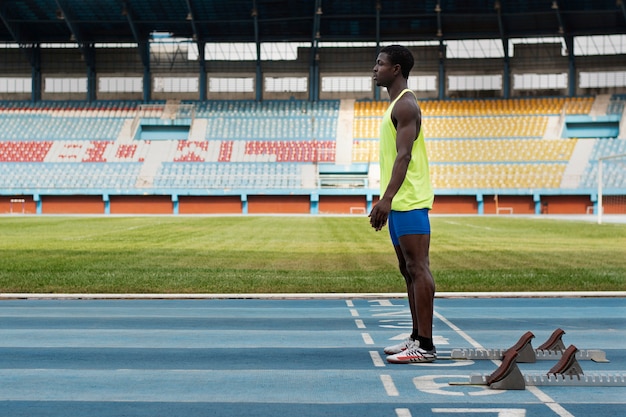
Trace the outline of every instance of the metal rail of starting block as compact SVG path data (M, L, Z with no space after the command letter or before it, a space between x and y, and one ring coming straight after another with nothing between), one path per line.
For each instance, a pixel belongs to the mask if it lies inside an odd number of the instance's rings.
M552 334L548 340L536 349L533 349L531 342L534 337L533 333L529 331L524 334L515 345L507 349L474 349L468 348L452 350L449 359L458 360L501 360L509 350L516 350L518 354L517 363L533 363L539 360L560 360L566 350L562 338L565 333L562 329L558 328ZM577 350L576 355L576 359L581 360L589 360L600 363L609 362L604 351L600 350L591 349L589 350Z
M483 385L488 386L492 389L523 390L527 385L534 386L591 386L614 387L626 387L626 374L619 374L597 373L585 375L577 359L578 349L571 344L562 354L560 360L545 374L536 373L528 374L522 374L517 364L518 352L512 348L507 351L502 359L501 365L490 375L475 374L470 376L468 382L450 382L449 385Z
M452 349L450 359L457 360L501 360L508 349ZM548 351L533 349L534 357L532 359L527 359L530 355L524 356L517 363L533 363L538 360L560 360L562 356L562 351ZM591 350L579 350L576 354L577 360L588 360L600 363L610 362L606 357L606 353L601 350Z
M626 374L596 374L576 376L569 376L557 374L556 375L533 373L528 374L522 374L523 382L526 386L588 386L619 387L626 387ZM478 374L470 375L469 383L461 383L460 385L489 385L487 382L487 376ZM492 389L516 389L514 388L507 388L504 383L501 387L495 387L491 384ZM459 385L458 383L451 383L451 385ZM523 387L518 389L525 389Z

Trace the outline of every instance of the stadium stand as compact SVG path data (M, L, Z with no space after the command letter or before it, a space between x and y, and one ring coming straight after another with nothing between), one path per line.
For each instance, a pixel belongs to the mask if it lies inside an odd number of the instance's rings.
M468 1L418 2L385 1L384 8L371 2L322 2L314 7L298 7L286 0L259 0L253 8L229 7L217 0L194 3L103 0L99 2L41 0L9 3L0 22L0 212L15 197L26 199L26 207L41 209L46 196L81 197L104 204L106 213L115 197L148 196L164 201L162 212L175 212L181 197L227 196L235 211L245 211L250 196L294 196L313 212L324 205L344 204L343 213L370 209L378 194L378 132L381 114L388 105L384 89L376 87L369 73L379 46L392 39L408 45L416 58L410 79L420 98L433 181L438 197L460 197L480 213L486 197L497 195L508 208L508 196L522 196L534 212L552 196L580 197L583 212L597 200L598 157L623 153L626 134L624 67L624 10L613 1L521 2L471 4L472 19L467 19ZM608 190L623 195L623 169L616 163L606 165ZM137 201L123 198L126 211ZM274 199L275 209L285 200Z
M315 188L319 181L302 176L317 172L316 164L335 163L337 156L337 124L340 100L313 102L296 100L259 102L243 101L209 101L196 104L195 120L205 120L203 140L177 140L149 141L130 138L130 142L119 139L125 123L135 118L138 103L116 102L90 103L70 102L48 103L4 102L0 106L0 117L7 122L0 134L0 159L5 176L2 186L16 192L37 189L84 189L92 187L107 189L222 189ZM577 114L590 111L594 97L576 98L549 98L422 101L423 120L435 189L558 189L579 140L546 136L550 118L557 119L563 114ZM353 112L353 136L350 150L352 163L376 164L378 159L377 130L386 102L356 101ZM586 169L577 188L594 187L596 171L593 161L600 155L626 152L625 141L598 140L586 158ZM624 96L613 96L608 111L617 112L623 110ZM611 177L615 186L623 186L623 179L617 175ZM141 168L149 161L154 165L151 169Z
M587 114L594 103L593 97L575 98L536 98L496 100L443 100L422 101L423 122L429 155L432 166L431 173L435 189L485 189L558 188L577 143L577 139L563 139L559 137L547 137L549 118L557 119L563 114ZM354 129L356 139L353 154L353 162L376 162L378 157L378 144L376 140L380 117L385 108L386 102L356 102Z

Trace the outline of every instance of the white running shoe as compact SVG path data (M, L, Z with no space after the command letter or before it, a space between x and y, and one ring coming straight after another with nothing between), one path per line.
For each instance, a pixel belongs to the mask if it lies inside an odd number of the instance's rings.
M433 362L437 359L436 349L428 350L423 349L416 345L401 352L387 357L387 361L391 363L398 363L402 364L407 363L426 363Z
M414 346L419 348L419 341L415 340L410 337L398 344L390 346L384 348L384 353L388 355L396 354L404 351L409 348Z

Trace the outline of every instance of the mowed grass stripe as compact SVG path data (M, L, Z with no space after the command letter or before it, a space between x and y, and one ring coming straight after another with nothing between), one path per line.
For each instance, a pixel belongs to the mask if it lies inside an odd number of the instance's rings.
M150 216L122 217L0 217L0 292L49 293L268 293L405 292L386 229L378 233L370 228L367 217L285 216L250 216L202 217ZM481 216L447 217L432 216L431 265L439 291L626 291L626 225L530 218Z

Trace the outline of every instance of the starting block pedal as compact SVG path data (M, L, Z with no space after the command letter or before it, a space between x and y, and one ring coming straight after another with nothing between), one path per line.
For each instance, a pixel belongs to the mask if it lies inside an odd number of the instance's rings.
M557 360L561 359L565 350L565 346L562 338L565 333L562 329L558 328L552 334L547 341L540 345L537 349L533 349L531 341L535 337L533 333L529 331L524 334L515 345L508 349L452 349L450 359L463 360L502 360L508 351L515 350L518 354L516 361L519 363L534 363L538 360ZM596 362L609 362L606 357L606 353L601 350L576 350L576 359L581 360L590 360Z
M512 349L505 353L502 363L494 372L485 379L486 384L493 389L508 389L521 390L525 389L525 380L517 364L517 358L519 353Z
M562 358L548 371L548 375L564 375L575 376L579 377L584 374L582 368L576 358L576 354L578 350L574 345L570 345L563 353Z
M611 386L626 387L626 374L601 374L585 375L577 359L578 349L572 345L563 351L560 361L550 369L547 374L522 374L517 364L518 352L511 348L505 353L500 366L491 375L471 375L468 383L451 382L450 385L485 385L493 389L516 390L523 390L527 385L538 386L599 386L606 387Z

